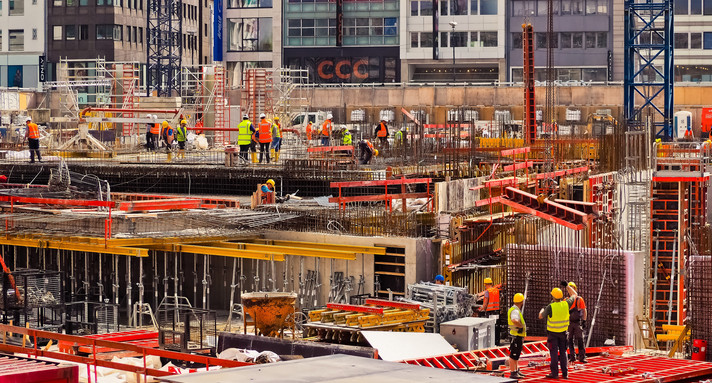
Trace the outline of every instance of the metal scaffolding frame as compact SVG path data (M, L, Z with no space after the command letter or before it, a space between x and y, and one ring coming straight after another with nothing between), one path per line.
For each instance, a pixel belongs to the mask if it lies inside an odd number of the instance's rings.
M181 78L180 74L182 51L182 0L148 0L147 33L147 96L153 89L158 96L170 96L175 93L180 94L181 90Z

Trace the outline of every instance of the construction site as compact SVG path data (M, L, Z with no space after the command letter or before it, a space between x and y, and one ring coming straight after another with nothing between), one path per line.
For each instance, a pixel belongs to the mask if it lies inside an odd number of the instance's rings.
M524 82L510 86L384 86L320 87L310 83L305 69L248 69L238 87L229 87L224 66L212 65L180 70L178 91L159 96L142 85L139 63L96 60L87 65L63 59L58 68L58 81L45 83L42 93L0 88L0 175L1 352L0 374L25 382L251 381L422 381L433 379L492 382L545 382L552 363L547 338L551 325L537 314L552 301L553 289L572 290L588 302L579 361L568 363L568 379L577 382L708 382L712 377L712 304L712 248L710 176L712 110L704 109L708 86L675 87L667 70L671 54L664 45L628 44L631 68L623 85L566 85L555 80L550 62L547 82L534 81L533 27L523 25ZM282 149L240 154L245 138L239 126L246 118L262 136L262 120L275 127L278 117ZM516 377L509 366L512 301L518 302L526 328ZM629 9L640 21L626 33L661 33L658 3L637 4ZM147 133L165 121L171 127L186 125L185 147L147 139ZM25 132L31 124L38 124L41 160L31 162ZM493 310L493 288L499 298ZM387 136L376 131L387 125Z

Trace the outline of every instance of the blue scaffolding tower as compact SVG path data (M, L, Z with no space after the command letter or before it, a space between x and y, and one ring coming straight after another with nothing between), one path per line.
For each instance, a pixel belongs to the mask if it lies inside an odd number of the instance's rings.
M673 138L673 104L674 64L673 51L674 47L673 8L673 0L625 0L625 43L624 110L628 130L639 130L644 126L643 115L644 110L650 110L657 137L669 140Z

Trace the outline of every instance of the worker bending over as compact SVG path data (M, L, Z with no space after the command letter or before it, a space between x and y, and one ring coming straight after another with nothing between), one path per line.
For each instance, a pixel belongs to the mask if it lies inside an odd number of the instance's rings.
M283 197L276 196L275 191L275 181L272 179L268 179L265 184L261 185L260 189L261 191L261 204L271 204L276 202L281 203L288 201L290 197L290 195Z
M565 288L569 287L576 292L572 297L570 293L567 301L569 306L570 322L568 329L568 349L569 347L568 361L573 362L576 360L575 343L579 350L578 357L579 362L586 363L586 355L583 337L583 332L586 326L587 312L586 305L584 299L578 295L577 287L574 282L570 282L565 286L562 281L562 287Z
M369 164L373 156L378 156L378 150L374 148L373 144L368 140L363 140L359 142L360 154L360 164L364 165Z
M514 294L513 305L507 312L507 316L509 331L512 338L510 346L510 353L508 361L510 372L510 378L515 379L520 379L526 376L519 371L518 359L519 360L523 346L523 341L526 336L526 326L522 311L521 312L524 302L524 295L520 293Z
M567 335L566 332L569 326L569 305L567 301L563 300L563 291L559 288L555 288L550 292L554 301L544 308L539 311L539 319L547 319L547 347L550 352L550 373L545 378L558 379L559 373L559 363L561 367L561 372L564 379L568 378L566 350ZM568 285L567 289L572 296L576 296L576 292Z

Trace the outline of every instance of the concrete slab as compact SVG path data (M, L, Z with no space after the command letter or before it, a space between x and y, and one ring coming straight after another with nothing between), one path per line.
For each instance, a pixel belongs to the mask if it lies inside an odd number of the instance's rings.
M465 383L478 382L488 383L517 382L508 378L500 378L472 373L409 365L345 355L332 355L321 357L221 370L213 372L196 373L180 376L161 377L161 381L180 383L201 383L205 382L222 383L248 381L255 383L277 382L286 383L341 383L360 382L399 383L432 382Z

